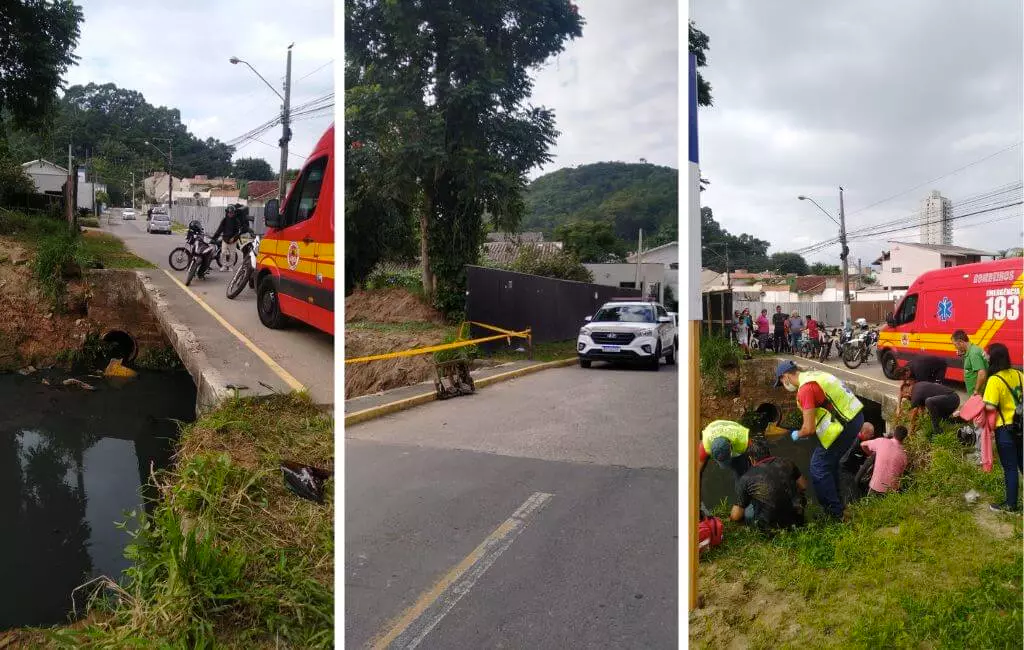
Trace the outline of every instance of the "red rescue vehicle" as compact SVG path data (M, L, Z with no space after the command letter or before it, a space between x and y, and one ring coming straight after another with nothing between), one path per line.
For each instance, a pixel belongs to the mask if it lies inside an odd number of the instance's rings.
M260 244L256 278L257 308L261 322L268 327L276 329L284 327L290 319L302 321L333 336L334 326L334 128L332 124L320 139L294 183L283 206L274 198L263 208L267 231Z
M1024 284L1024 258L1011 258L944 268L924 273L915 280L879 335L878 351L884 374L891 379L895 378L895 370L917 355L930 355L947 358L946 379L963 382L963 363L950 340L954 331L963 329L968 335L971 342L985 349L991 343L998 342L1007 345L1012 363L1019 368L1022 363L1022 344L1021 295Z

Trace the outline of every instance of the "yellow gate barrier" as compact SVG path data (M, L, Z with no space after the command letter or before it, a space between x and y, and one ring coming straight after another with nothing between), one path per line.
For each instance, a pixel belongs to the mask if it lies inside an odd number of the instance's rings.
M517 332L474 321L465 321L459 326L457 341L449 343L389 353L354 358L345 360L345 364L367 362L401 357L414 356L463 347L480 343L503 339L507 339L510 345L513 337L526 339L528 345L532 350L532 332L530 328ZM482 328L498 332L500 334L468 340L461 340L466 325L475 325Z

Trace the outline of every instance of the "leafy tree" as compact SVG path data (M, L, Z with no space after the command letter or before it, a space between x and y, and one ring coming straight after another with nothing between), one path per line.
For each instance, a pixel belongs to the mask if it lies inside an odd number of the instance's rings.
M721 227L714 218L712 209L708 207L701 207L701 234L702 248L705 252L702 261L703 266L721 273L726 270L725 259L729 260L729 270L746 269L753 272L764 271L770 266L767 251L771 243L744 233L737 237Z
M711 91L711 86L700 72L700 68L707 67L707 52L710 40L708 36L696 27L694 22L690 21L688 27L689 52L694 54L696 58L697 74L697 98L698 106L707 107L714 105Z
M769 270L776 271L784 274L793 273L800 275L807 275L809 270L806 261L802 256L796 253L786 252L780 252L772 254L769 260Z
M388 171L378 167L369 173L391 176L388 187L402 189L395 204L404 210L409 209L408 186L417 187L423 286L432 295L436 277L435 305L450 314L464 305L465 265L478 260L485 210L500 229L514 232L524 212L522 195L528 170L551 160L548 150L557 137L552 110L525 105L534 85L530 73L564 48L565 40L581 36L583 22L575 5L565 0L464 0L409 2L374 0L346 0L346 78L351 82L346 93L346 114L350 103L361 119L347 127L352 143L359 142L372 152L362 163L367 165L386 160L402 163Z
M833 265L817 262L809 266L809 273L813 275L833 276L842 274L839 265Z
M600 221L585 220L572 222L558 226L555 230L555 238L563 242L564 249L573 253L584 263L622 262L628 253L626 244L616 236L611 223Z
M267 161L261 158L240 158L234 162L233 169L233 174L236 178L248 181L267 181L274 180L276 176L275 172Z
M173 172L176 177L198 175L223 176L231 174L234 149L214 139L200 140L187 130L177 109L151 106L139 92L107 84L90 84L69 87L61 99L52 120L42 128L8 131L12 155L23 160L38 158L61 161L66 159L68 142L72 143L76 165L89 159L91 170L101 181L107 182L113 200L131 193L131 173L146 171L162 171L166 169L168 144L173 155Z
M110 205L110 198L107 192L101 191L97 191L95 197L97 205L98 204Z
M68 68L78 60L73 53L80 35L80 25L83 19L82 9L69 0L57 0L46 2L39 0L5 0L0 5L0 112L9 114L14 124L20 127L36 127L52 114L57 101L57 91Z
M16 160L5 156L0 156L0 205L4 204L10 197L20 194L30 194L36 191L35 184Z
M516 272L552 278L585 282L593 282L593 276L576 255L568 251L561 251L557 253L544 253L536 246L521 246L515 260L509 265L508 269Z

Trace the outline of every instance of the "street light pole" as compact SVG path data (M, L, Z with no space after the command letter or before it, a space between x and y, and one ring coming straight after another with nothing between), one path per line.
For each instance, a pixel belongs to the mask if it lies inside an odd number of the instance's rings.
M812 198L802 195L796 197L800 200L808 200L812 203L832 221L838 225L840 229L840 236L843 286L844 290L843 307L843 326L845 327L849 318L850 310L849 278L848 271L848 256L849 250L847 244L844 207L843 198L843 188L840 186L840 218L838 221L819 204Z
M273 91L283 102L281 119L282 123L282 137L279 142L281 154L279 180L279 200L283 202L285 196L288 155L288 144L290 140L290 103L291 79L292 50L294 42L287 47L287 58L286 73L283 96L248 62L237 57L232 57L228 60L235 65L241 63L245 65Z
M846 327L850 317L850 298L849 283L848 260L849 248L848 250L846 234L843 189L840 185L839 190L840 239L842 268L844 289L843 316L843 326Z
M287 48L287 59L286 74L284 90L282 117L282 137L280 143L281 153L280 168L279 191L279 202L284 202L287 183L286 177L287 173L288 155L288 148L290 137L290 102L291 80L292 56L292 49L293 43Z

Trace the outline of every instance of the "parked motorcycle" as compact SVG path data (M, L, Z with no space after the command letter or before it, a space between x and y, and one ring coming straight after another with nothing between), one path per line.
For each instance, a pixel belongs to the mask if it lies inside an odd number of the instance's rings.
M858 334L852 337L843 348L842 358L844 363L848 368L855 369L868 360L872 353L872 347L878 342L878 332L873 329L865 329Z
M177 247L170 252L168 260L170 266L173 270L180 271L185 271L191 259L191 250L196 239L202 237L204 230L200 221L192 221L189 225L186 235L186 245Z
M237 264L235 272L227 286L226 294L229 299L233 299L239 295L247 285L255 289L255 273L259 249L260 239L259 235L254 235L252 240L248 241L241 246L241 254L242 260Z
M818 360L821 362L825 362L829 359L833 346L838 344L837 340L838 336L838 328L834 328L830 331L822 328L821 335L820 345L818 353Z
M190 258L187 270L187 275L185 285L189 286L195 277L205 278L210 268L213 261L217 256L220 250L217 240L207 240L204 236L200 235L194 240L190 253Z

